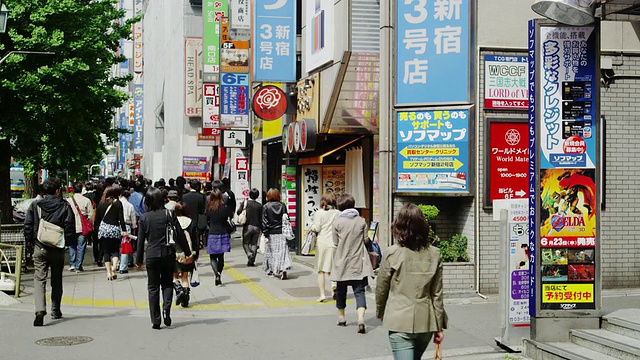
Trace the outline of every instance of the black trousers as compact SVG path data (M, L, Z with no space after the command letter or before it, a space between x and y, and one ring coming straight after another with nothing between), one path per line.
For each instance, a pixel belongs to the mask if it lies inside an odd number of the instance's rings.
M220 253L222 254L216 254L210 255L210 263L213 271L216 277L219 277L222 273L224 266L224 253Z
M102 263L103 261L103 251L102 246L98 240L97 237L97 230L93 230L89 235L91 239L92 243L92 252L94 257L94 261L97 263Z
M253 263L255 261L257 253L257 245L261 235L261 231L259 227L254 226L250 225L245 225L243 229L243 247L248 259L248 261Z
M165 316L169 315L172 304L173 296L173 274L175 267L176 259L174 254L166 257L149 259L146 260L146 266L148 281L149 309L152 324L159 326L161 322L160 301L160 289L162 289L163 305L163 309Z

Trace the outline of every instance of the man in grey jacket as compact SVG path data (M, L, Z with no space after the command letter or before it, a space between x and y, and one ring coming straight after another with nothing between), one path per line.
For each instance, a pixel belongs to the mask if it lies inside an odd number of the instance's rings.
M43 326L46 313L46 283L50 267L51 269L51 315L53 319L60 319L62 315L60 307L63 293L62 281L65 253L64 247L60 248L44 245L37 238L40 216L45 220L64 229L65 243L70 244L74 242L76 234L76 225L74 213L70 204L61 198L61 183L59 179L50 177L43 183L42 188L45 194L42 200L34 201L27 212L24 227L25 240L29 243L34 245L34 251L33 258L35 271L34 278L35 315L34 326Z

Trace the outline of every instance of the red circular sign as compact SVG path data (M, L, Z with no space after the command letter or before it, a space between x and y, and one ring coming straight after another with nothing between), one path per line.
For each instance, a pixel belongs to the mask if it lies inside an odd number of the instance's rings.
M291 122L288 126L287 146L289 151L289 153L293 153L294 149L294 124L292 123Z
M573 135L564 140L563 146L563 150L565 154L582 154L586 152L586 145L585 141L582 137Z
M255 94L252 101L252 105L255 115L264 120L275 120L281 117L285 114L287 107L287 98L285 93L278 87L271 85L261 87Z
M307 135L308 137L307 131L307 127L306 122L307 121L303 120L300 125L300 148L302 151L306 150L307 144Z

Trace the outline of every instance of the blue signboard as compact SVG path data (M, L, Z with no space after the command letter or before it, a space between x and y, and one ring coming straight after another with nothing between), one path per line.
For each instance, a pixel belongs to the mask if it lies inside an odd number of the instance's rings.
M397 142L396 165L397 169L396 188L398 192L443 193L462 193L467 194L469 190L469 109L445 109L443 110L422 110L398 111L396 123L397 133Z
M254 52L254 80L269 82L296 82L296 0L291 0L256 1L253 38L256 42L252 45Z
M595 126L596 102L596 66L596 40L597 32L594 27L548 27L544 26L539 29L540 49L536 59L543 67L540 75L541 87L545 90L538 95L540 110L539 128L540 134L540 169L567 168L595 168L596 146Z
M249 78L248 74L238 73L223 73L221 77L220 114L220 126L224 128L235 128L239 127L244 128L249 128Z
M134 122L133 145L133 151L137 150L141 152L143 148L143 125L144 103L144 93L142 84L134 84Z
M536 220L537 204L536 190L538 186L537 173L536 169L537 165L536 126L536 82L536 20L530 20L528 32L528 92L529 100L528 104L529 112L528 124L529 128L529 141L528 145L529 161L529 218L529 233L529 254L536 254L538 233ZM536 317L536 284L537 274L535 256L529 256L529 316Z
M397 1L396 64L396 105L412 105L444 103L470 103L470 97L470 11L472 0L451 1Z
M117 162L120 167L120 164L124 164L128 147L128 143L126 139L126 134L120 133L118 135L119 142L118 145L118 155ZM123 109L120 113L120 117L119 126L122 129L127 129L128 125L128 121L126 113Z

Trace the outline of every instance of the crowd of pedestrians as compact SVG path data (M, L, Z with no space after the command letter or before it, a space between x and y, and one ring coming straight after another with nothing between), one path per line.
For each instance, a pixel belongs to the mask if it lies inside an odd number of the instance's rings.
M196 262L203 247L208 255L215 279L213 286L222 286L225 253L231 252L231 234L237 229L232 220L235 212L241 220L243 248L246 254L248 267L255 267L259 247L264 256L262 266L266 276L285 280L292 263L287 242L288 236L289 216L277 189L271 188L266 192L264 205L258 201L260 193L256 188L249 190L249 199L242 201L239 206L226 178L203 184L196 180L170 179L167 185L162 178L154 183L141 177L131 180L109 178L102 182L73 183L70 196L64 199L64 189L59 179L49 177L41 186L42 196L32 203L26 214L24 230L27 242L34 246L35 290L35 326L43 326L46 313L46 280L51 272L51 315L53 319L61 318L62 280L66 248L69 252L69 271L82 272L86 247L91 244L96 265L105 268L107 281L115 280L135 266L146 269L151 323L153 329L171 325L171 309L175 293L176 306L188 307L190 299L190 280L197 271ZM442 299L442 263L438 249L430 246L429 226L419 208L411 203L400 208L393 224L394 245L388 248L377 272L376 315L389 331L389 340L396 359L420 358L431 338L438 344L442 341L447 318ZM338 312L337 326L347 326L345 311L348 287L352 288L356 301L357 333L366 334L364 318L367 307L365 290L374 271L367 223L355 206L355 199L349 194L324 193L321 198L320 209L314 213L310 230L317 240L315 251L317 277L321 303L327 301L325 286L328 276Z

